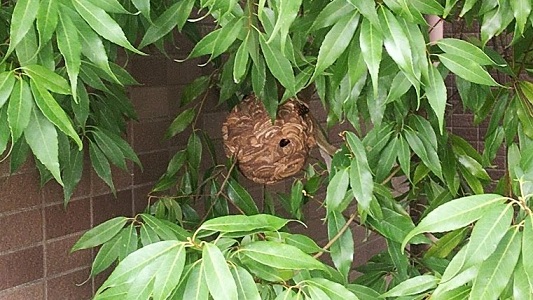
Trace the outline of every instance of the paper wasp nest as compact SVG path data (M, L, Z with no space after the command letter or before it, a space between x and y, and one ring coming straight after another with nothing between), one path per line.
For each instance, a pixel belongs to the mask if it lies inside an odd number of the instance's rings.
M274 183L297 173L305 164L310 148L316 145L313 123L309 114L309 109L306 104L296 99L292 99L279 106L276 120L272 122L262 103L254 94L247 97L231 111L223 125L222 130L226 155L234 158L242 174L255 182L268 184Z

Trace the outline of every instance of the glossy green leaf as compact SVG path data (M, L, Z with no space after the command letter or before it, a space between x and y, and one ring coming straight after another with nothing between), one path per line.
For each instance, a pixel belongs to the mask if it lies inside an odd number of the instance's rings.
M270 37L267 43L271 43L278 33L281 38L281 45L284 49L286 39L288 35L290 26L294 21L297 17L300 11L300 7L302 3L302 0L281 0L276 4L278 4L277 15L276 21Z
M199 229L202 230L218 231L223 233L236 232L248 232L271 231L276 231L280 229L288 223L288 220L268 214L256 214L251 216L241 215L236 215L224 216L208 220L201 225Z
M385 293L380 296L383 297L391 297L406 296L418 294L422 293L428 290L436 287L439 279L432 275L422 275L414 277L402 282Z
M37 30L39 34L39 47L41 48L51 39L54 32L58 23L58 1L54 0L41 0L39 3L38 13L37 11L36 20Z
M497 299L505 288L511 278L514 269L520 255L521 241L522 237L518 227L510 228L498 245L493 254L481 264L478 275L474 280L470 298L477 299Z
M525 26L532 9L532 4L530 0L517 0L515 1L509 1L511 7L513 11L514 16L516 20L516 25L515 25L518 29L519 34L523 34Z
M322 248L317 245L311 238L305 235L297 234L291 234L285 238L285 242L290 245L294 246L298 248L304 252L309 254L316 253L322 251Z
M0 107L4 107L3 106L9 98L13 90L14 86L16 82L14 74L14 73L15 72L8 71L0 73Z
M346 167L337 171L329 183L327 189L325 203L328 211L334 211L338 209L345 196L346 195L349 183L349 171Z
M241 81L247 70L248 63L249 59L249 52L247 47L249 35L245 38L245 39L241 44L237 50L235 56L235 60L233 70L233 79L235 83L239 83Z
M139 242L137 230L135 223L131 223L130 225L122 229L120 233L122 237L121 250L119 254L119 259L120 261L138 249L138 242Z
M187 145L186 151L187 151L188 162L191 167L197 170L200 166L202 154L202 145L201 140L198 134L196 132L192 134L191 134L188 140Z
M171 253L166 254L162 259L161 264L162 268L158 269L155 274L155 279L153 289L153 300L163 300L168 299L179 282L184 269L186 257L186 249L184 244L180 244L182 245L176 249Z
M407 235L402 243L402 248L404 248L408 241L413 237L418 234L426 232L441 232L454 230L465 226L479 219L490 209L495 205L502 202L506 199L500 195L494 194L483 194L468 196L453 200L442 205L430 212L427 216L423 218L417 226Z
M426 96L431 107L435 113L438 119L440 132L442 133L444 129L444 117L447 99L447 90L444 81L442 77L435 66L431 65L430 64L428 73L429 77L424 84L425 84Z
M129 144L120 136L110 131L103 128L97 128L96 133L101 139L105 140L107 144L113 144L119 148L122 153L124 157L132 161L138 165L142 171L142 166L140 161L137 155Z
M90 141L89 145L89 149L90 159L93 167L99 177L109 186L113 193L117 192L116 191L112 179L111 173L111 169L108 161L104 154L98 147L94 142Z
M105 242L99 250L92 264L91 271L91 276L95 276L100 273L106 269L114 262L118 259L122 246L122 235L117 234L109 241Z
M124 226L129 219L125 217L121 216L106 221L102 223L91 229L85 233L80 238L74 245L71 250L71 252L83 249L91 248L102 244L110 240L121 231Z
M356 13L349 14L339 19L327 33L320 47L314 72L311 80L322 74L325 70L335 62L347 48L354 34L359 22L360 14Z
M245 269L237 265L230 269L231 272L237 286L238 298L240 300L260 300L261 298L258 291L255 281L251 274Z
M369 218L367 221L382 235L391 240L395 242L401 243L408 234L415 227L411 218L404 214L401 214L391 209L382 206L383 217L379 219ZM415 243L426 242L421 235L414 238L412 242Z
M6 60L15 49L25 36L29 30L33 27L33 23L38 13L39 5L39 0L21 0L16 2L13 9L13 13L11 17L11 23L9 32L10 40L9 46L6 53L4 55L2 62Z
M222 253L218 247L209 243L204 244L202 253L204 268L204 273L209 291L214 300L219 300L228 299L233 300L233 299L237 300L238 298L237 286L226 261Z
M439 15L443 14L444 8L437 0L411 0L412 5L422 14Z
M468 81L484 85L493 86L497 86L499 85L483 67L477 63L473 61L466 59L463 57L445 53L437 55L442 63L452 72L458 76Z
M65 112L51 94L42 86L36 81L32 80L30 83L32 92L34 96L35 102L44 116L58 128L63 132L74 140L78 146L81 151L83 145L81 140L74 128L69 118Z
M424 255L425 258L430 257L446 258L461 242L463 242L467 232L466 228L452 231L444 235L435 242L428 250Z
M4 152L5 151L10 140L10 132L9 123L7 115L7 106L0 108L0 154Z
M91 2L97 6L105 10L106 12L120 14L131 14L128 10L127 11L118 0L94 0Z
M442 167L439 160L436 150L432 147L424 143L425 139L421 139L421 136L419 132L408 130L403 131L404 136L410 147L428 168L439 177L443 176L442 175Z
M29 85L25 80L19 79L15 84L9 101L7 115L13 143L14 143L19 139L26 128L29 124L33 109L33 99Z
M131 2L135 7L143 16L149 20L151 20L151 13L150 15L151 9L150 0L132 0Z
M445 38L437 41L437 45L446 53L457 56L476 63L480 65L497 65L484 51L472 44L466 41L458 39L452 38Z
M78 32L70 18L66 15L60 14L58 26L56 35L58 47L64 59L65 64L70 82L71 90L75 102L77 102L77 98L76 94L77 90L78 77L81 64L81 60L82 46L79 39Z
M209 291L207 285L203 262L199 262L193 267L186 284L185 291L182 299L188 299L207 300L209 296Z
M154 273L158 271L162 261L157 259L163 258L163 261L167 261L168 257L173 257L185 254L183 250L184 246L183 242L177 241L161 241L144 247L134 252L121 261L111 274L98 290L96 294L99 294L106 289L115 287L127 283L131 283L132 278L137 277L144 269L148 270L152 278Z
M498 6L494 9L484 14L481 26L481 40L484 46L491 38L503 32L513 19L513 11L510 5L510 1L498 1Z
M311 256L294 246L270 241L256 241L242 246L239 250L239 254L247 257L261 264L279 269L292 270L311 269L309 270L321 269L325 268L323 264Z
M173 28L179 25L182 27L186 20L186 16L190 15L194 1L178 1L163 12L150 26L147 30L138 48L142 48L159 40L169 33Z
M378 80L379 68L381 61L382 57L383 39L380 32L372 25L368 19L364 18L362 21L361 26L359 41L360 46L363 58L367 66L372 79L374 95L377 95L378 89Z
M351 162L350 169L350 184L355 197L362 209L368 209L370 205L370 201L372 200L373 184L373 180L369 165L368 164L367 155L364 146L359 138L352 132L346 132L346 140L354 157Z
M295 83L295 79L291 63L281 50L274 47L275 46L266 42L264 36L261 36L259 39L262 51L267 65L270 71L275 78L289 91L290 95L294 95L295 93L294 89Z
M408 178L410 178L411 166L411 153L408 142L406 141L404 137L400 136L398 136L399 141L398 157L398 161L402 170L407 177Z
M73 5L77 11L90 26L95 31L104 38L137 54L145 54L134 47L131 44L127 39L120 25L103 9L90 2L78 0L72 0Z
M45 116L40 111L34 108L30 112L30 117L28 126L24 130L24 135L26 142L27 142L36 158L48 169L59 184L63 185L60 172L58 142L57 132L53 124L49 122Z
M201 76L194 79L190 84L186 85L182 92L182 95L180 99L180 106L184 106L190 103L201 95L205 93L209 87L210 83L210 76Z
M466 259L463 268L465 269L471 266L480 264L488 258L494 251L496 247L507 231L511 223L513 212L512 206L500 204L495 206L486 212L478 221L474 227L467 247L467 251L465 255Z
M80 181L83 173L84 159L84 151L72 149L70 151L69 159L66 163L62 163L63 170L62 171L62 176L64 185L63 189L64 199L65 206L67 204L75 189L77 185Z
M38 52L37 38L36 33L33 26L26 34L19 44L15 50L15 53L20 66L24 66L28 65L37 64L38 62L38 55L36 55Z
M330 252L331 257L335 266L344 277L347 278L349 272L353 261L354 251L354 242L352 233L350 228L342 233L338 239L331 245ZM328 235L329 239L331 239L338 234L342 228L346 223L346 221L341 213L336 211L329 212L327 217Z
M22 68L27 75L34 81L40 83L38 84L54 93L63 94L67 95L72 93L71 92L68 81L53 71L46 68L40 65L27 65Z
M250 215L258 214L259 210L254 200L246 190L236 181L232 179L228 183L228 196L234 204L238 206L245 214Z
M168 139L183 131L191 124L194 119L196 115L196 112L194 108L188 108L182 112L176 117L168 128L165 134L165 138Z
M344 16L353 12L355 9L354 5L345 0L333 0L326 5L320 12L314 20L312 25L310 29L311 31L316 30L333 25L337 22Z
M380 294L371 288L358 284L350 284L346 286L350 291L354 293L360 300L373 300L379 298Z
M477 2L479 0L466 0L464 4L460 13L460 17L462 17L468 12L472 9Z
M376 4L374 0L348 0L348 3L349 2L356 7L360 14L370 21L371 24L376 28L380 28L380 24L375 6Z
M336 282L331 281L324 278L312 278L306 281L309 285L319 288L332 300L345 300L349 299L354 300L358 300L359 298L357 296L344 286Z
M533 282L533 261L529 257L530 254L533 253L533 217L530 213L525 219L523 233L522 250L521 248L522 254L522 261L525 273L528 275L529 282ZM533 290L533 285L532 288Z
M529 277L526 273L521 259L519 259L513 274L513 300L529 300L533 299L533 282L531 282Z
M445 282L441 281L439 285L435 290L432 295L435 299L449 299L444 297L451 291L462 286L464 286L470 283L475 279L478 274L479 270L479 266L473 266L456 275L449 280Z
M477 178L485 180L490 180L490 177L486 171L481 165L479 162L478 162L473 158L467 155L459 155L458 157L458 161L469 173Z

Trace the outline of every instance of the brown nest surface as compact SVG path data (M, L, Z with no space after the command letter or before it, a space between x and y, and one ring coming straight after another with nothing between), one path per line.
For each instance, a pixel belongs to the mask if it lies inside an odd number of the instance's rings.
M252 95L247 97L231 111L223 125L222 130L226 155L235 159L239 169L244 176L258 183L271 184L293 175L302 169L308 156L310 149L316 145L313 122L311 118L307 104L296 99L291 99L279 106L276 119L272 122L261 101Z

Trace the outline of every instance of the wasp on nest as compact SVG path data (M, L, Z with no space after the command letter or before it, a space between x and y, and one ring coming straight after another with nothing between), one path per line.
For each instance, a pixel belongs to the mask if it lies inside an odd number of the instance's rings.
M254 94L244 98L229 114L222 127L225 152L228 157L234 157L242 174L256 183L271 184L293 175L302 169L308 157L310 149L317 145L316 134L321 129L315 128L313 120L309 113L309 108L307 104L295 98L289 100L278 107L276 119L272 122L261 101Z

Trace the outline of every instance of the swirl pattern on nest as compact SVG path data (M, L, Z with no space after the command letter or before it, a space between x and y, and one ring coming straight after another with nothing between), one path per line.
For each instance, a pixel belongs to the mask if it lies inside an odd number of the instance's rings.
M244 176L258 183L271 184L293 175L302 169L307 159L309 150L316 145L313 123L309 114L309 109L306 104L296 99L291 99L278 107L277 117L273 123L261 102L254 94L246 98L230 112L222 128L225 152L228 157L234 157L241 172Z

